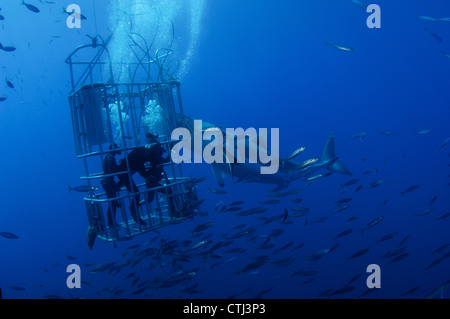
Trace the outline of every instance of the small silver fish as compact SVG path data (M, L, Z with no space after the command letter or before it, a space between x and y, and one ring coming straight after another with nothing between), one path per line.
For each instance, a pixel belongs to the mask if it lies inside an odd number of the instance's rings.
M430 129L424 129L426 130L415 131L416 134L427 134L433 131Z
M5 79L5 82L9 88L13 89L14 87L13 83L7 79Z
M15 234L8 232L0 232L0 236L5 238L12 239L17 239L20 237Z
M367 133L368 132L365 131L349 136L349 138L358 138L362 140L360 141L364 141L364 139L367 134Z
M189 250L193 250L202 246L208 243L208 241L206 240L202 240L204 241L201 241L195 244L190 248L189 249Z
M68 189L69 187L69 192L73 191L80 192L88 193L90 192L97 191L99 188L96 186L86 186L88 185L73 187L72 188L69 184Z
M306 148L306 146L303 146L297 149L289 155L287 159L285 160L289 160L293 158L304 151Z
M424 27L425 31L429 32L434 38L440 42L444 41L443 40L440 36L432 31L426 27L425 28Z
M437 147L436 151L438 151L444 148L450 141L450 137L448 138L447 138L443 141L439 147Z
M268 201L259 202L260 204L264 204L268 205L277 204L281 201L279 200L266 200Z
M420 216L427 215L433 211L433 208L428 208L423 211L419 213L415 213L414 216Z
M227 194L227 192L223 190L220 190L208 188L209 191L216 194Z
M434 22L439 20L436 18L431 17L427 16L419 16L418 14L418 18L422 20Z
M347 182L341 185L342 189L344 187L350 186L358 182L360 180L356 179L352 179Z
M381 179L370 183L370 188L374 188L379 186L380 185L386 181L383 179Z
M243 208L236 206L231 206L233 207L229 207L224 210L224 212L233 212L241 210Z
M296 166L293 170L303 170L319 161L319 158L313 158L305 161Z
M334 211L333 210L332 214L336 213L341 212L351 207L348 205L344 205L342 206L341 206Z
M339 50L349 52L354 51L354 49L350 47L343 46L338 44L331 43L326 40L325 39L326 44L331 46Z
M286 207L284 210L284 215L282 220L281 223L282 225L284 223L288 216L288 211Z
M442 54L448 58L450 58L450 54L445 53L444 51L441 51Z
M361 233L363 234L365 230L366 230L373 227L374 226L381 222L384 218L384 216L381 216L373 220L368 224L367 225L367 226L362 229L361 228Z
M41 11L38 8L33 5L25 3L24 0L22 0L22 5L25 5L27 8L28 9L33 12L35 13L39 13Z
M351 0L352 3L364 9L368 8L367 7L367 5L358 0Z
M342 199L334 202L339 205L340 204L342 204L350 202L352 199L353 198L346 198Z
M431 202L427 205L431 205L432 204L436 201L437 197L438 196L434 196L430 201Z
M417 185L413 185L409 187L400 193L403 195L407 193L409 193L419 188L419 186Z

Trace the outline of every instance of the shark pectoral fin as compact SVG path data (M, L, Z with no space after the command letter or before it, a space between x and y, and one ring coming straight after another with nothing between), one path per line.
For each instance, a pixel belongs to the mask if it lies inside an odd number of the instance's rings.
M234 178L234 174L233 165L231 163L227 163L228 165L228 167L231 177Z
M228 154L226 152L224 155L225 164L227 165L228 172L232 177L233 179L234 175L232 163L234 163L234 161L231 161L229 158Z
M226 164L216 164L214 162L211 166L213 170L214 175L219 186L222 187L224 186L224 179L226 175L226 173L221 169L220 165L228 165Z

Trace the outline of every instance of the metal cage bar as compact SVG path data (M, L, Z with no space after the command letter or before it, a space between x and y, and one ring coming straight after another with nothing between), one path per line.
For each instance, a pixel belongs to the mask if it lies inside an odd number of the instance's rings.
M177 116L183 117L179 82L175 81L118 83L114 83L113 65L118 63L111 61L107 45L111 39L111 35L103 44L90 44L81 46L74 50L65 61L69 65L72 88L69 97L76 155L83 160L85 175L80 177L90 186L95 186L101 179L127 176L130 190L123 186L116 193L117 197L111 197L99 186L99 192L91 191L84 199L89 223L95 226L97 237L109 242L127 240L133 237L190 217L185 208L185 197L189 190L187 185L193 179L184 177L180 165L178 170L170 160L162 165L162 169L167 168L165 179L159 180L160 186L148 188L146 183L135 182L135 172L131 170L128 155L134 150L145 146L145 133L147 128L144 122L149 102L155 100L163 112L163 134L158 142L170 156L170 149L174 141L170 140L170 131L177 127ZM125 155L122 159L122 171L111 174L105 174L104 160L106 155L114 152L108 148L119 140L121 145L113 151L124 151ZM158 68L163 67L162 58L166 59L171 53L170 52L152 61L141 60L137 63L130 62L129 65L136 65L136 71L133 75L133 80L139 68L155 63ZM98 49L91 61L75 61L76 53L89 48ZM122 220L111 226L105 224L105 215L109 212ZM104 67L108 68L112 81L103 84ZM133 220L133 209L137 221L140 217L148 225L141 225ZM100 74L101 82L95 82L97 73ZM79 78L75 78L76 74L75 68L80 69ZM153 195L153 201L149 202L151 191ZM102 169L101 173L90 173ZM162 70L157 70L160 77ZM159 199L166 201L164 205ZM147 73L147 79L152 78ZM133 189L134 182L137 189ZM143 198L143 202L136 200ZM143 179L137 175L138 180Z

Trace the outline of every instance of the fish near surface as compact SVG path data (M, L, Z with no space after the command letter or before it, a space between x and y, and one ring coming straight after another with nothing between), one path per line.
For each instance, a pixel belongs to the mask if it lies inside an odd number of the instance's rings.
M325 39L326 45L327 45L331 46L339 50L349 52L354 51L354 49L350 47L341 45L339 44L331 43L326 40Z
M357 6L362 8L365 9L367 8L367 5L358 0L350 0L353 4L357 5Z
M36 6L29 4L25 3L24 0L22 0L22 5L25 5L27 9L35 13L39 13L40 11Z

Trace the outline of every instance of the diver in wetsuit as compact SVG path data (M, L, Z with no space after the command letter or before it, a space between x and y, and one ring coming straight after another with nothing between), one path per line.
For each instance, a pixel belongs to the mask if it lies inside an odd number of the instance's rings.
M146 157L149 161L151 165L149 169L146 172L146 176L142 176L145 178L146 188L149 189L164 186L160 183L163 178L165 178L168 184L167 176L163 168L163 164L170 162L171 159L163 157L165 151L162 146L158 142L158 138L159 137L147 132L146 136L149 142L154 145L147 148L147 153ZM179 212L174 210L176 206L174 205L172 197L169 197L170 210L174 216L172 217L180 217ZM152 202L154 198L155 191L148 191L148 202ZM156 191L166 195L166 189L161 188ZM168 187L167 192L169 196L174 192Z
M163 178L167 178L163 168L163 164L171 160L163 157L164 151L163 147L158 143L157 139L158 137L147 132L146 136L151 144L144 147L139 147L133 150L127 155L130 168L131 171L137 171L145 180L147 190L148 189L164 186L160 183ZM148 191L148 203L152 202L154 198L154 191ZM175 206L171 197L169 203L171 212L175 214L174 210ZM162 188L156 190L162 194L166 194L166 190ZM167 188L167 194L171 196L172 190ZM145 163L150 163L150 167L148 169L145 167ZM178 215L173 217L179 217Z
M140 225L147 225L145 221L143 221L139 215L139 212L135 210L138 209L138 205L140 200L140 195L138 194L139 190L132 178L127 172L123 174L118 175L120 187L125 186L129 193L134 194L131 200L130 211L132 217L135 222ZM133 158L129 156L134 150L127 155L129 167L131 172L136 171ZM128 171L127 166L127 162L126 158L120 160L119 167L120 171Z
M104 175L114 174L120 171L119 167L117 164L115 156L122 153L119 151L113 151L119 147L115 144L111 144L109 148L112 152L108 153L105 157L103 163L103 171ZM117 192L120 191L120 182L115 182L114 176L108 176L102 179L101 183L108 199L117 198ZM116 211L120 204L118 200L111 200L108 205L107 218L109 227L113 227L115 223L115 219Z

